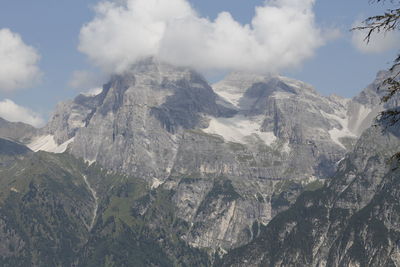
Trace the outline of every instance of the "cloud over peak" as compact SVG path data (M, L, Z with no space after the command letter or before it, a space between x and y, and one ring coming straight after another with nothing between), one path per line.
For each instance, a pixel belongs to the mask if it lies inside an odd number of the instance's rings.
M266 1L264 5L256 8L255 15L250 24L242 24L238 22L227 12L222 12L213 20L199 16L187 0L124 0L116 2L107 1L99 3L95 9L95 18L81 29L79 50L88 56L93 63L109 73L121 73L129 69L132 64L147 57L154 56L163 61L182 66L187 66L202 70L243 70L261 72L274 72L287 68L298 66L306 59L312 56L315 50L324 43L321 31L315 24L313 9L315 0L276 0Z
M12 91L16 89L29 87L40 79L41 73L37 64L40 58L38 52L32 47L25 44L19 35L8 29L0 29L0 91Z

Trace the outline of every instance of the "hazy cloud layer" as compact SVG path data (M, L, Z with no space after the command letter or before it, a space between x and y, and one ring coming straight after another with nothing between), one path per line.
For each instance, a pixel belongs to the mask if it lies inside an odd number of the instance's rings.
M227 12L221 12L214 21L199 16L186 0L125 0L123 1L107 1L99 3L95 9L95 18L81 29L79 50L87 55L91 61L108 73L120 73L125 71L137 61L150 56L156 56L165 61L175 64L194 67L203 70L245 70L261 72L274 72L285 68L297 66L306 59L312 56L315 50L324 43L321 31L316 25L314 19L313 7L315 0L276 0L266 1L264 6L256 7L256 14L249 25L243 25L238 22Z
M23 122L34 126L37 127L43 126L45 122L43 118L39 115L28 109L23 107L16 104L11 100L7 99L0 101L0 117L9 121L14 122Z
M380 53L385 52L392 49L397 49L400 44L400 33L396 31L384 32L376 32L371 35L369 42L365 39L368 33L368 30L354 30L352 34L352 43L356 49L363 53ZM356 22L352 25L355 27L362 25L362 22Z
M29 87L40 79L41 73L37 64L40 58L39 54L37 52L33 47L26 45L18 34L14 33L8 29L0 29L0 91L12 91L16 89Z

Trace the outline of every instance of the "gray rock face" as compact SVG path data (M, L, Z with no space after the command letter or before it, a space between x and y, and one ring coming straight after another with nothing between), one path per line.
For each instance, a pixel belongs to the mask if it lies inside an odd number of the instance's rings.
M170 66L153 59L142 62L133 67L130 73L112 78L99 95L93 96L80 95L75 100L60 104L51 121L43 130L44 140L54 138L55 146L68 147L70 153L91 163L95 161L107 169L147 180L152 187L160 187L173 191L171 200L178 209L177 216L191 227L180 237L194 247L227 250L247 243L258 235L260 226L267 224L278 212L287 209L301 191L310 183L320 183L334 174L338 163L352 146L364 126L371 123L374 106L380 96L367 94L359 99L349 100L338 97L323 97L307 84L280 76L268 77L239 73L235 73L212 87L198 74L191 70ZM65 151L51 147L53 151Z
M307 266L399 266L398 236L399 230L398 202L396 198L400 189L398 179L399 175L398 162L394 162L395 169L388 161L392 155L398 152L400 148L400 129L396 127L387 128L383 126L369 129L362 135L355 148L340 165L338 172L329 184L320 190L310 193L301 195L293 207L277 216L263 231L258 238L245 247L232 251L225 259L225 266L290 266L294 265Z
M225 80L213 86L217 93L238 109L238 114L229 121L217 122L209 132L218 134L219 130L224 130L222 126L235 125L239 117L247 121L253 121L259 128L259 136L268 133L281 142L286 144L286 149L289 153L288 161L289 167L293 172L292 178L306 178L312 176L320 178L326 178L332 176L335 170L335 163L340 160L355 141L365 126L371 126L374 117L378 114L372 111L372 106L367 107L358 102L356 98L354 100L344 99L336 96L326 97L320 96L310 85L283 77L267 77L251 75L240 73L234 73ZM370 96L371 101L379 101L379 95ZM225 136L235 138L233 135L225 134ZM254 134L248 130L247 135Z
M93 96L86 96L81 94L72 101L63 102L57 105L57 108L50 121L43 130L46 133L54 135L56 143L60 144L74 137L79 129L86 127L97 108L103 100L103 95Z
M274 186L278 182L266 177L268 172L273 177L277 176L272 165L268 166L268 158L264 157L266 167L259 167L251 151L241 144L231 143L225 143L221 137L208 135L203 133L189 132L184 135L169 178L161 187L174 190L173 201L178 210L177 216L183 220L192 224L189 230L182 238L194 247L217 249L219 247L227 249L246 243L252 239L251 225L256 221L263 224L267 224L271 218L271 205L270 201ZM275 156L268 154L272 162L279 162L281 156L277 151Z
M216 95L203 79L191 71L153 62L146 62L135 67L131 73L123 77L114 77L99 96L93 97L101 99L96 109L84 114L90 114L90 121L83 127L78 129L71 147L71 153L79 157L83 157L89 161L96 161L109 169L145 178L150 182L159 180L163 181L168 177L178 150L180 140L184 129L196 127L201 124L204 114L211 114L217 116L235 112L216 104ZM71 137L67 136L62 142Z

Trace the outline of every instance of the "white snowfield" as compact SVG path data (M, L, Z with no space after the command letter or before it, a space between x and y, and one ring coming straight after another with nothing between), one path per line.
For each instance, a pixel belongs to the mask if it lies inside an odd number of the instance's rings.
M26 146L29 148L33 151L35 152L42 151L54 153L64 153L67 149L69 144L73 142L75 138L72 138L60 145L59 145L55 142L54 137L53 135L43 135L45 136L40 136L38 137L29 144Z
M329 131L329 134L331 138L334 142L340 146L345 149L345 146L341 143L340 139L346 137L352 137L356 138L358 136L357 135L350 131L348 125L348 118L346 117L340 117L336 115L331 114L323 113L326 117L332 119L336 121L340 124L342 128L341 129L335 128Z
M336 111L336 114L329 114L322 111L320 112L328 119L333 120L339 123L341 127L341 129L335 127L329 131L330 136L333 141L342 147L345 148L345 147L340 141L341 138L348 137L356 138L360 136L362 132L372 124L375 117L379 114L380 108L374 110L359 104L355 105L357 106L349 109L343 109Z
M239 106L239 100L242 98L243 94L239 93L234 93L226 91L219 91L218 94L226 101L231 104L235 107L238 108Z
M246 137L256 135L269 146L277 140L277 139L273 132L264 132L260 131L260 127L263 118L261 116L255 117L246 117L242 115L239 115L232 118L216 118L212 117L208 128L203 130L207 133L220 135L227 141L242 143L246 143Z

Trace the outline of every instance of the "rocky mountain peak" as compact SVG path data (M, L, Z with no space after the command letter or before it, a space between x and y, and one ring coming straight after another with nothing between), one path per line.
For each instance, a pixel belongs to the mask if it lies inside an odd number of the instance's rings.
M133 76L140 80L140 82L145 83L147 82L152 84L156 83L161 84L167 82L165 81L175 82L180 80L195 81L203 83L207 83L206 79L201 75L194 70L190 68L182 67L175 66L165 62L161 61L157 58L153 57L149 57L138 62L131 66L130 70L126 71L125 73L113 76L110 80L116 80Z
M279 75L263 75L240 72L233 72L225 77L223 80L213 85L213 88L217 94L233 106L238 107L246 102L246 98L265 98L274 95L294 94L298 95L311 94L318 94L312 86L300 81Z
M99 161L130 173L133 164L137 164L136 157L149 158L150 169L157 165L166 166L173 164L175 154L180 145L180 139L186 130L194 130L222 137L225 142L234 142L251 147L256 141L271 147L279 146L280 152L292 155L286 159L299 156L313 158L313 162L307 163L307 175L316 175L315 167L320 166L317 174L326 177L335 168L335 164L354 143L356 139L372 122L380 107L368 105L358 99L373 89L367 88L359 97L352 100L335 96L325 97L317 93L313 87L303 82L277 75L264 75L238 72L232 73L224 79L211 87L203 76L192 70L164 63L154 58L148 58L134 65L130 71L124 74L113 76L99 94L90 96L80 95L73 100L60 104L51 121L45 128L43 136L34 143L30 148L40 149L41 145L47 149L51 146L51 151L64 151L69 144L75 155L82 155L89 161ZM171 159L166 161L155 155L164 147L173 148L168 150L172 155ZM111 146L119 156L111 163L105 158ZM377 99L371 95L370 99Z

